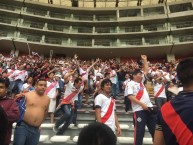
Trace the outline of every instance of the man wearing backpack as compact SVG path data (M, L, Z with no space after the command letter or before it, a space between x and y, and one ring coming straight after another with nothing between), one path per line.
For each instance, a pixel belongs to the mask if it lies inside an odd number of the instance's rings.
M25 103L26 110L23 118L21 122L19 123L17 123L14 134L14 140L13 145L37 145L39 141L40 133L39 128L42 123L44 120L47 114L50 101L49 97L45 95L45 91L47 86L46 81L47 80L41 79L39 81L38 79L35 89L35 91L32 91L25 94Z

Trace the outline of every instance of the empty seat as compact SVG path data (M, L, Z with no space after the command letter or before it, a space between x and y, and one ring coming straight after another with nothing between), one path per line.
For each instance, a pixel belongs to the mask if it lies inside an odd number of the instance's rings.
M41 128L53 128L54 124L50 123L43 123L42 125L41 123Z
M50 141L53 142L68 142L70 140L70 136L54 136L50 138Z
M123 130L128 130L129 129L129 125L121 124L120 123L120 128Z
M118 137L117 139L120 144L133 144L134 142L134 138L132 137ZM153 144L152 139L153 138L143 138L143 143L144 145L146 144L150 145L148 144Z
M73 138L73 142L77 143L78 139L78 136L76 136Z
M47 135L40 135L40 136L39 142L45 142L49 141L49 136Z
M89 124L78 124L78 128L83 128Z

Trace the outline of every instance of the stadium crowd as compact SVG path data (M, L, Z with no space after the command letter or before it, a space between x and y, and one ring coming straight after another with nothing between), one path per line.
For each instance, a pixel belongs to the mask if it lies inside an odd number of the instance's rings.
M131 109L134 111L154 109L152 104L139 104L142 108L140 109L135 105L138 104L140 99L136 101L131 94L134 94L140 98L143 98L143 94L139 95L133 87L136 86L132 80L140 83L142 79L147 91L150 84L153 89L153 95L155 99L156 106L160 109L163 104L172 99L177 95L179 91L183 90L176 74L176 68L179 62L180 61L164 62L149 62L146 55L141 55L141 59L135 60L129 59L124 62L117 61L116 59L100 60L102 59L82 60L75 54L73 58L42 58L37 55L25 55L17 57L7 56L0 54L0 79L5 81L6 85L8 88L6 94L9 98L13 98L27 95L26 104L26 108L29 104L29 96L33 96L35 97L38 95L45 99L46 94L50 99L41 104L48 108L42 111L46 113L39 118L40 122L36 123L32 122L26 117L30 109L25 114L23 124L21 124L29 127L30 125L37 128L40 126L46 116L47 111L50 115L50 122L55 124L53 129L57 135L62 135L71 123L76 124L77 109L81 109L82 103L88 104L88 95L93 96L95 99L93 107L96 109L96 121L105 123L109 118L104 119L100 115L104 108L102 108L101 98L105 96L110 96L112 103L114 99L125 99L125 110L127 111ZM113 119L117 128L117 134L121 136L121 132L116 114L116 113ZM55 122L53 117L62 109L63 115L59 120ZM16 139L14 139L14 145L21 145L22 143ZM142 137L142 141L144 134L137 134L137 136L141 136L141 138L137 140L139 145ZM32 102L37 103L35 100L31 100L32 106L34 106ZM152 113L149 117L155 120L155 116L151 117ZM153 138L154 131L150 132ZM84 102L82 102L82 98L86 98ZM30 93L35 90L36 94ZM140 113L138 118L143 117ZM62 128L58 127L64 123ZM138 87L144 88L141 84ZM113 127L110 124L110 126L114 132ZM20 132L17 128L15 132ZM156 124L154 120L152 124ZM135 124L137 127L137 120ZM147 122L144 122L144 127L145 125ZM109 109L107 106L106 111ZM110 88L110 93L108 89L108 88ZM130 99L133 103L130 103Z

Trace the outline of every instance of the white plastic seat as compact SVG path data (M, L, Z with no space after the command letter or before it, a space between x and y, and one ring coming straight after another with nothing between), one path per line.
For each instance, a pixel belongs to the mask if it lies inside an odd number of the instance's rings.
M134 142L134 138L132 137L117 137L118 142L121 144L133 144ZM147 144L153 144L152 139L153 138L143 138L143 143L144 145Z
M78 136L76 136L73 138L73 142L77 143L78 139Z
M40 135L39 143L40 142L44 142L49 141L49 135Z
M81 129L88 125L89 124L78 124L78 128L82 128Z
M43 123L43 125L42 123L40 127L43 128L53 128L54 124L48 123Z
M134 138L130 137L117 137L118 142L121 144L133 144L134 142Z
M120 124L120 128L123 130L128 130L129 129L129 125L124 124Z

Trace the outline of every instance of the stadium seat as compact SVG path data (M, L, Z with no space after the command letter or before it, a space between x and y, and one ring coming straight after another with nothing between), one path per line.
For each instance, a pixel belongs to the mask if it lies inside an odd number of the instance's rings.
M51 137L50 140L52 142L68 142L70 140L70 136L56 136L58 135Z

